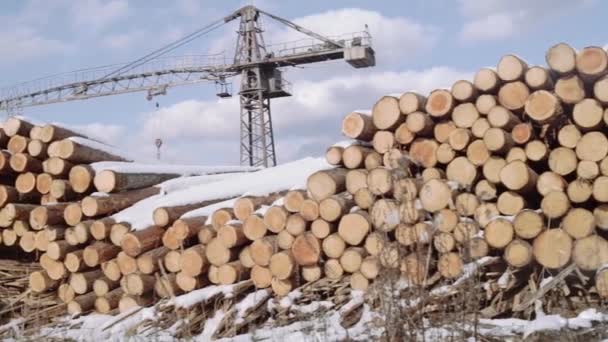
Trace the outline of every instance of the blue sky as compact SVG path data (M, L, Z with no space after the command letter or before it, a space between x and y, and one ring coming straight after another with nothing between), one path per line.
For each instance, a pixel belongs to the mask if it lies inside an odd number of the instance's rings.
M253 2L256 6L300 24L316 32L329 35L359 31L367 24L373 37L377 56L376 68L354 70L342 61L285 69L285 77L294 84L293 97L275 100L272 105L279 163L307 155L321 155L327 144L340 139L339 128L341 118L350 110L370 108L380 95L414 89L425 92L437 87L449 87L456 79L469 78L479 67L494 66L502 54L515 53L532 64L543 64L545 49L562 40L577 48L608 43L603 29L608 3L597 0L508 0L318 1L285 1L265 0ZM0 85L4 86L45 76L82 68L131 61L251 2L194 0L159 1L127 0L14 0L2 2L0 13ZM154 138L164 139L163 160L170 162L214 164L238 164L238 99L220 100L214 97L214 84L203 84L169 89L169 94L148 102L143 93L138 93L24 109L24 115L46 121L63 122L104 133L118 145L141 159L154 158ZM202 54L222 51L231 59L234 47L236 23L232 23L176 51L171 55ZM266 41L276 43L301 38L298 34L267 22ZM153 106L157 100L160 106L159 111ZM234 90L238 88L238 80L234 80Z

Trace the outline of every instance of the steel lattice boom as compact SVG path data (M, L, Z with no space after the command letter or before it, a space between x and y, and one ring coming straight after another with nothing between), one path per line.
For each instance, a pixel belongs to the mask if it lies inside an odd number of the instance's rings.
M368 67L376 64L369 33L363 32L341 37L324 37L287 20L261 10L253 6L245 6L230 15L131 63L82 70L43 78L0 90L0 110L12 111L20 108L134 92L147 91L148 99L163 94L171 87L207 81L213 81L224 86L228 78L240 75L241 137L241 164L256 166L268 166L277 165L270 107L270 98L291 96L291 85L285 81L279 68L339 59L344 59L355 68ZM161 57L162 55L217 28L219 24L231 22L240 19L234 59L230 62L222 55L202 56ZM310 37L310 39L270 46L265 45L260 18L262 14ZM217 95L226 98L230 93L224 90Z

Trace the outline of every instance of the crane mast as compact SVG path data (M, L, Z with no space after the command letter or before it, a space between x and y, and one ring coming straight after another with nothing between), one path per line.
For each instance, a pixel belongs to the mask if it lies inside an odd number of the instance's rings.
M149 100L158 95L165 95L168 88L207 81L214 81L223 88L216 94L221 97L230 97L231 93L225 89L227 78L240 75L240 88L238 93L240 106L240 164L255 166L276 166L276 155L270 103L270 99L291 96L291 84L284 79L280 68L339 59L343 59L355 68L375 66L375 52L371 46L371 37L367 31L340 37L336 39L323 36L287 20L249 5L241 8L229 15L181 39L126 65L95 68L35 80L0 90L0 110L11 112L24 107L50 104L141 91L146 91ZM221 25L239 19L234 59L231 63L221 58L194 58L182 59L161 57L165 54L217 28ZM262 15L287 26L319 42L296 42L292 45L282 45L278 48L265 44L261 22Z

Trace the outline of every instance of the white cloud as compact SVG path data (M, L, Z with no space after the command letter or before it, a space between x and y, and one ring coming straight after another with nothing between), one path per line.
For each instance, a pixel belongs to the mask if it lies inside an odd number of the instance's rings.
M538 0L534 1L524 0L459 0L461 13L466 19L460 32L460 39L464 41L497 40L509 38L532 26L537 25L550 18L554 20L568 11L595 3L595 0L572 1L568 0Z
M344 115L350 111L360 108L371 108L376 100L384 94L396 93L414 89L423 93L439 87L448 87L456 80L465 78L470 79L473 74L443 67L419 71L356 73L335 77L317 82L299 81L292 97L272 100L271 105L278 157L280 162L309 155L321 155L328 144L340 139L340 123ZM165 147L174 162L198 161L209 162L209 158L216 158L211 162L228 163L238 163L239 131L239 106L237 98L227 100L215 101L185 101L142 116L143 127L137 141L146 141L140 144L131 144L137 148L144 146L147 150L143 155L149 155L152 144L147 141L157 137L165 139ZM203 151L214 151L214 156Z
M351 33L364 31L367 24L372 37L373 46L376 51L376 57L383 62L391 62L402 61L414 58L420 54L425 52L435 45L439 36L439 30L435 27L422 24L405 17L389 17L375 11L353 8L345 8L293 19L291 21L321 35L330 36L347 35L343 37L351 37ZM266 45L272 45L274 51L292 47L292 44L282 44L296 41L300 44L320 42L286 26L277 24L270 18L264 16L264 23L266 30L264 34ZM234 29L226 30L225 35L216 41L211 48L211 52L234 52L235 38Z
M107 35L101 39L101 44L106 47L113 49L124 49L141 43L144 38L144 32L140 30L133 30L128 32L123 33L113 34Z
M70 2L69 9L74 26L80 29L98 30L106 28L110 24L128 15L129 9L128 2L125 0L81 0L74 2Z
M517 29L516 27L517 23L517 17L507 13L501 13L499 14L494 14L466 23L462 29L461 34L461 38L466 41L495 40L507 38L514 34Z
M62 41L45 37L41 33L30 27L24 26L20 26L0 31L0 62L9 63L18 61L21 62L25 60L38 58L54 54L62 53L70 49L70 46Z

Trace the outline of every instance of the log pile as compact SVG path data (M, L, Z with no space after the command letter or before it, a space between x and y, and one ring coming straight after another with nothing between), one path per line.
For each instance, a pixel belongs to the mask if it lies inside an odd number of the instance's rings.
M330 146L325 157L331 168L310 174L305 189L277 192L262 196L240 196L221 208L217 204L225 198L186 205L159 207L149 213L155 224L139 231L132 229L133 222L116 222L111 215L159 192L157 184L173 177L167 174L123 174L111 170L95 173L87 163L120 158L65 138L75 135L58 128L36 127L22 120L10 119L4 126L6 150L0 154L0 169L8 184L0 187L2 243L27 252L39 251L42 270L30 274L30 288L37 293L55 292L71 314L95 310L101 313L122 312L213 285L228 285L246 281L281 298L303 285L323 279L348 281L353 290L365 290L385 274L396 272L407 285L429 290L470 277L468 265L481 265L480 279L486 292L481 314L487 317L530 312L533 303L549 292L559 290L572 302L586 306L608 298L608 113L608 56L602 48L589 47L577 52L566 44L559 44L547 50L547 66L531 66L515 55L501 57L496 69L482 68L471 81L459 80L449 89L437 89L426 95L413 92L379 98L370 114L355 111L345 116L341 132L354 142L348 146ZM203 216L188 213L208 206L216 208ZM554 277L552 282L542 282L549 274Z

